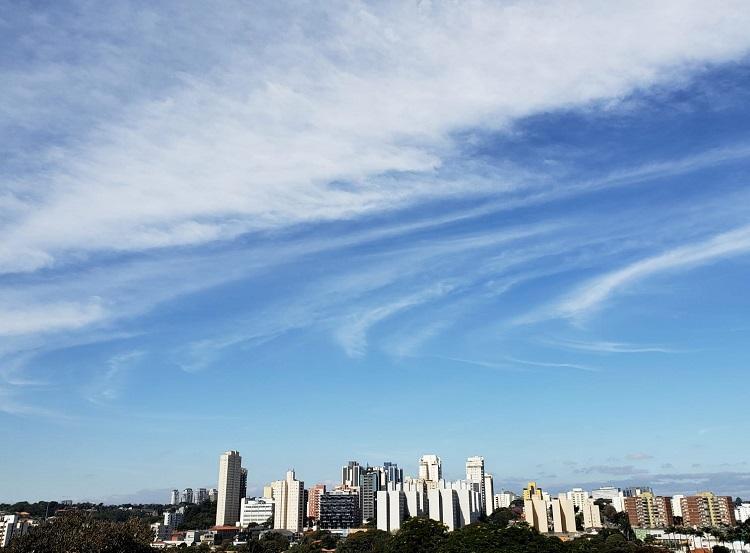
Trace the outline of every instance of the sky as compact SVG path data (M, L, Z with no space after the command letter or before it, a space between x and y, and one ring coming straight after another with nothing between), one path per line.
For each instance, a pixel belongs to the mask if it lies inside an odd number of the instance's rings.
M663 494L703 491L750 497L750 349L750 9L744 0L593 2L221 2L0 2L0 500L168 501L167 489L216 486L220 453L239 449L253 492L293 468L305 483L336 482L341 464L395 462L414 475L420 454L439 454L448 478L462 478L466 456L483 455L498 487L518 490L530 478L551 491L576 486L646 484Z

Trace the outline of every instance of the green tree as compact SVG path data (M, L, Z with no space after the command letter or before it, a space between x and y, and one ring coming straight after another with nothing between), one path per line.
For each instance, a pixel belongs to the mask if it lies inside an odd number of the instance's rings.
M480 523L467 526L451 533L440 547L439 553L465 553L470 552L493 553L562 553L564 549L563 543L559 539L552 537L548 538L540 534L535 530L524 524L513 525L504 529L495 525Z
M150 553L154 550L149 546L153 536L150 528L144 523L136 519L131 519L125 522L116 522L96 519L89 514L81 512L74 512L50 520L37 527L32 527L26 535L13 539L6 551L12 553Z
M442 523L426 518L419 517L409 519L403 523L400 529L389 541L386 548L386 553L435 553L447 537L447 528Z
M390 534L381 530L367 530L369 531L359 532L351 535L339 543L336 549L336 553L385 553L387 545L390 539Z
M518 518L516 512L509 508L500 508L495 510L487 517L486 521L488 524L502 528L506 528L510 523L512 521Z

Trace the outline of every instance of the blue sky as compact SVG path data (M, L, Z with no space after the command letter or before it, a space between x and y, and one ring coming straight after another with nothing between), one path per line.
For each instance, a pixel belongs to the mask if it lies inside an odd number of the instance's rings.
M500 488L534 478L550 490L575 485L647 483L663 494L705 489L750 496L748 384L750 241L750 11L744 2L631 2L616 6L583 1L504 3L225 3L209 12L201 2L121 3L116 7L83 3L1 3L0 147L0 501L28 499L166 500L164 489L215 485L218 454L227 449L240 449L255 489L293 467L306 483L335 480L341 463L396 461L412 474L421 453L438 453L449 477L460 477L466 456L483 455Z

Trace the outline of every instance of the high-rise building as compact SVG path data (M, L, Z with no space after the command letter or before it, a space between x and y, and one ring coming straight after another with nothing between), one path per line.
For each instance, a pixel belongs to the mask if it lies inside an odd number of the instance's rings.
M271 485L271 491L274 502L274 528L288 530L292 532L298 533L302 531L304 524L305 503L304 502L304 482L296 480L294 470L287 471L285 480L274 481Z
M244 499L247 495L247 490L248 470L245 468L241 468L240 477L240 499Z
M320 529L340 529L355 528L360 526L362 521L362 515L360 509L360 503L359 494L353 489L346 490L336 490L327 492L321 495L319 499L319 508L320 514L319 523ZM375 477L378 474L372 473Z
M619 488L613 487L602 487L591 491L591 498L594 500L601 499L609 503L619 512L625 511L624 502L624 493Z
M494 494L494 480L492 474L485 474L484 481L485 498L484 501L484 510L485 514L489 516L494 510L493 500Z
M173 505L178 505L180 502L180 494L179 490L175 489L174 488L171 492L170 497L170 504Z
M167 534L169 534L175 530L183 522L184 518L184 512L181 508L175 511L168 511L164 512L163 517L163 523L167 530Z
M380 488L381 472L376 468L367 467L361 474L359 492L360 510L363 523L376 518L376 495Z
M511 504L517 497L515 493L508 491L503 491L494 495L493 508L496 510L502 508L509 508Z
M581 509L583 513L583 525L585 530L596 529L602 528L603 526L601 519L600 510L594 499L589 498L583 505Z
M326 484L316 484L308 490L307 512L307 516L315 520L318 520L320 516L319 507L319 499L322 494L326 492Z
M649 493L653 494L652 488L645 486L635 486L631 487L626 487L623 491L624 497L637 497L645 493Z
M419 463L419 479L431 483L432 487L436 487L437 483L443 478L442 473L442 465L441 460L438 456L431 454L421 456Z
M711 492L701 492L696 495L685 497L681 499L681 508L683 521L683 525L700 528L707 527L732 526L735 524L734 505L731 497L725 496L718 496Z
M528 499L524 499L524 517L527 524L541 533L546 534L549 530L549 522L547 504L541 496L541 489L538 494L531 490L532 486L536 490L536 484L530 482L528 492L529 490ZM524 489L524 497L527 497L527 489Z
M642 491L638 496L626 496L624 499L624 508L627 513L630 524L634 527L651 528L665 528L673 525L673 518L670 498L658 496L654 496L652 492Z
M552 510L553 530L556 533L572 533L576 532L575 508L572 500L568 498L565 494L559 494L558 498L552 499L551 506Z
M740 524L750 519L750 502L744 502L736 506L735 511L735 521Z
M485 465L484 458L479 456L475 456L467 458L466 467L466 480L476 484L480 495L480 502L482 511L486 513L487 497L485 486Z
M218 490L215 488L209 488L207 494L208 492L208 499L212 502L217 502L218 498Z
M10 543L11 539L15 537L19 537L27 533L31 525L31 521L17 514L11 514L7 515L0 515L0 548L7 547Z
M245 528L251 524L264 525L274 514L274 500L267 498L241 498L241 504L240 527Z
M222 526L235 525L239 519L240 509L241 469L241 457L238 451L227 451L220 456L216 522L216 526Z
M342 467L341 485L345 488L359 488L363 467L356 461L349 461L347 465Z
M575 508L582 511L584 505L588 502L589 498L589 493L581 488L574 488L566 493L566 497L571 500Z
M534 497L541 499L544 497L542 489L538 487L536 481L530 481L524 489L522 497L524 501L531 499Z
M208 493L206 489L204 488L198 488L195 495L195 503L197 504L201 504L209 499Z
M672 496L671 500L671 504L673 513L673 517L678 517L682 518L682 511L681 500L686 496L680 494Z
M182 491L181 496L181 503L185 503L190 504L194 503L194 498L193 489L191 488L186 488Z
M403 473L403 469L400 469L396 463L386 461L383 464L383 472L381 478L381 489L385 489L390 484L396 484L404 482Z

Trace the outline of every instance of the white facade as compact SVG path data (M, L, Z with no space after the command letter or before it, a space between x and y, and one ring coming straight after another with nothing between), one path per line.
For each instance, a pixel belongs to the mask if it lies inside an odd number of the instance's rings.
M194 496L192 488L185 488L182 493L181 496L181 502L184 503L193 504L194 502Z
M674 495L671 499L671 505L672 511L674 516L682 517L682 507L681 500L686 496L682 495Z
M735 508L735 518L738 524L750 519L750 503L743 503Z
M182 522L184 518L184 513L179 511L173 512L166 511L163 515L163 525L168 529L166 530L170 533L176 529Z
M241 457L238 451L228 451L220 456L219 473L219 479L217 503L216 526L222 526L229 525L234 526L239 519L240 504L241 474Z
M484 506L485 514L489 516L494 510L493 497L494 499L494 481L493 476L489 474L485 474L484 483L484 489L485 495L482 501Z
M240 527L245 528L251 524L261 525L268 521L274 514L274 500L266 498L254 498L250 499L244 498L241 500L240 519Z
M422 480L432 482L439 482L442 478L442 468L441 459L435 455L430 454L428 455L423 455L419 461L419 479Z
M488 496L485 487L485 462L483 457L479 456L468 457L466 464L466 480L477 484L478 490L480 494L480 498L482 509L485 513L487 509L486 505ZM488 495L492 498L492 492Z
M574 488L565 494L567 498L573 502L574 507L578 508L580 511L589 499L589 495L587 491L586 491L581 488Z
M502 508L509 508L511 504L517 497L515 493L507 491L504 491L494 495L493 502L493 506L495 510Z
M180 501L180 495L179 490L175 489L174 488L171 492L170 497L170 504L173 505L178 505Z
M602 487L591 491L591 498L595 500L598 499L602 499L609 500L614 508L619 512L624 511L624 493L619 488L611 487Z
M26 533L31 525L31 521L14 514L0 516L0 548L3 548L9 545L11 539L14 537L20 536Z
M302 531L304 524L304 483L295 479L295 474L293 470L287 472L285 480L276 481L271 484L272 499L274 500L274 528L287 530L293 532L298 533Z

